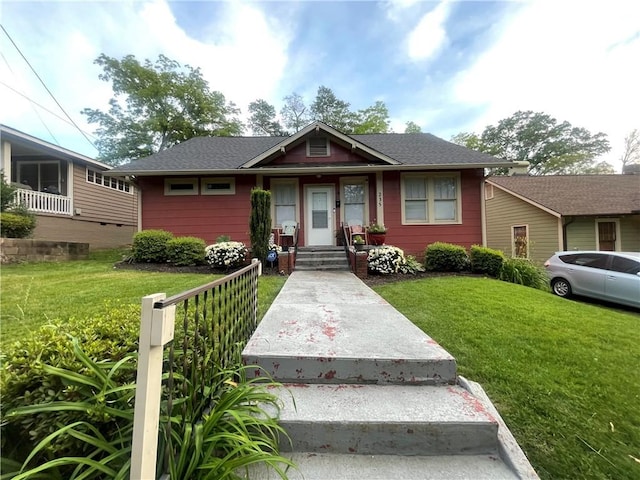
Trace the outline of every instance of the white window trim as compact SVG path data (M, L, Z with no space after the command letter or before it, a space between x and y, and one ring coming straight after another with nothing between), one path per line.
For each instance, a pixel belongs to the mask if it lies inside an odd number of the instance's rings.
M164 196L181 196L198 195L198 178L165 178L164 183ZM170 187L172 184L179 185L186 185L190 184L193 188L190 190L180 190L172 191Z
M235 177L208 177L201 179L200 189L201 195L235 195ZM223 189L207 189L207 184L213 184L211 183L229 184L229 188Z
M494 186L490 184L486 183L485 182L484 195L485 200L490 200L494 198Z
M355 185L360 184L364 186L364 224L368 225L370 221L369 216L370 207L369 202L369 183L367 177L361 176L363 177L340 177L340 217L345 224L350 220L345 217L345 210L344 185Z
M293 185L295 192L295 221L298 222L300 221L300 195L299 182L297 178L293 179L289 178L285 179L281 178L272 178L270 181L270 188L272 192L275 186L280 185ZM271 207L272 228L275 228L280 225L275 224L276 218L275 210L276 208L275 200L272 196Z
M599 223L615 223L616 234L615 247L615 251L621 251L621 243L620 222L619 218L598 218L595 222L595 230L596 250L600 251L599 227Z
M402 225L445 225L462 224L462 200L461 177L459 172L453 172L451 173L439 173L435 174L421 173L411 173L401 174L401 203ZM430 184L427 193L427 208L428 218L434 220L424 221L407 221L405 215L405 178L426 178ZM431 181L436 178L455 178L456 182L456 219L452 220L435 220L435 203L433 181Z
M530 243L531 245L529 226L528 224L515 224L511 226L510 232L511 238L511 258L530 258ZM523 227L525 228L526 235L525 237L527 242L526 245L526 253L525 257L516 257L515 234L515 229Z
M116 177L105 175L108 171L100 171L92 169L86 167L85 178L86 182L92 185L97 185L114 191L132 195L133 193L133 187L130 182ZM96 174L101 174L102 181L99 183L95 181ZM109 185L104 185L104 177L109 178ZM116 187L114 188L111 183L114 178L116 181ZM90 171L92 174L94 180L90 180L89 177ZM123 187L121 190L118 185L122 185Z
M307 157L313 157L311 158L322 157L329 157L331 154L331 146L330 148L331 143L327 137L312 137L308 139L307 140L306 145L306 149ZM324 155L312 155L311 153L310 142L312 139L317 140L321 139L325 141L326 149L326 154Z

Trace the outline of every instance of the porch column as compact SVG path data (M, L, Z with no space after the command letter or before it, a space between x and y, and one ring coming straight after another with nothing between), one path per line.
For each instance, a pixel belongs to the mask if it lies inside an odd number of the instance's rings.
M0 147L0 170L2 170L7 183L11 183L11 145L8 141L3 141Z
M377 172L376 175L376 221L380 224L384 224L384 210L383 177L383 172Z

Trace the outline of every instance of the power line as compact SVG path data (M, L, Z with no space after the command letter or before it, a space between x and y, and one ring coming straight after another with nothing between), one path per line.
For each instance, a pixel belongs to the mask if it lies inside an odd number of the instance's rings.
M83 136L97 151L97 148L94 144L80 128L62 106L33 67L13 40L3 25L0 24L0 27L12 44L17 51L23 59L40 82L47 92L57 105L64 114L68 120Z
M17 90L11 86L4 82L0 80L0 85L4 86L25 99L32 104L40 108L53 116L66 123L73 125L73 123L44 106L29 97L25 94ZM98 139L94 135L88 132L84 132L92 137ZM55 136L50 132L45 123L44 127L45 126L51 135L55 138ZM43 125L45 122L43 120Z

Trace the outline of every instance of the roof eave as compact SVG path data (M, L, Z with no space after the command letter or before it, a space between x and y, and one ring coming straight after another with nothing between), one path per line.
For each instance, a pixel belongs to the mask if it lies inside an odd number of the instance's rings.
M175 176L196 175L234 175L263 174L267 173L272 174L288 175L295 174L313 174L341 173L355 173L383 171L413 171L436 170L460 170L508 167L513 167L513 163L504 163L470 164L466 163L460 164L426 164L420 165L416 164L406 165L349 165L341 166L331 165L327 166L297 167L286 168L280 167L256 167L248 169L240 167L236 169L192 169L170 170L141 170L119 171L113 172L122 175L155 176L164 176L171 175Z

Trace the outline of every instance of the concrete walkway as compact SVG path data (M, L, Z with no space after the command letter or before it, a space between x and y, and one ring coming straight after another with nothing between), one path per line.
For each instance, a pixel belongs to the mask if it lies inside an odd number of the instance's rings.
M298 464L299 470L289 472L289 478L320 479L475 479L538 478L497 412L480 386L457 376L455 358L350 272L295 271L290 276L243 352L244 363L259 365L285 386L278 392L283 404L279 419L291 438L291 445L283 441L282 448L291 450L290 456ZM261 472L258 478L276 478L266 472Z

